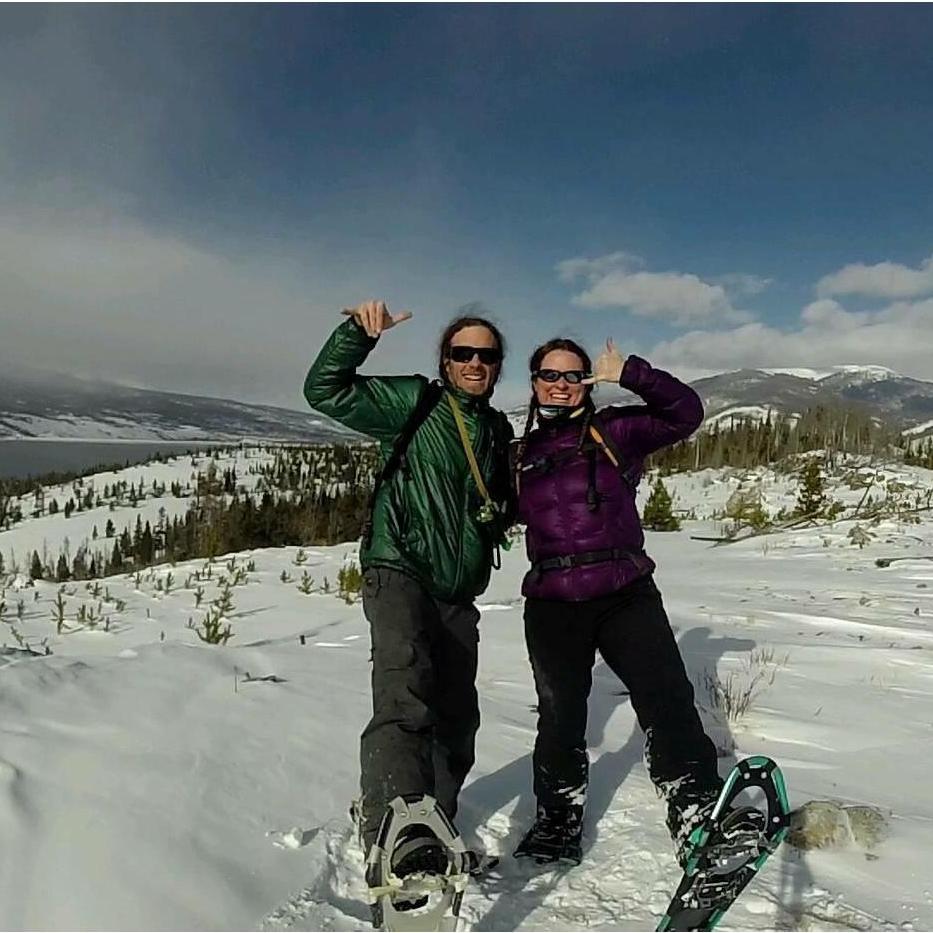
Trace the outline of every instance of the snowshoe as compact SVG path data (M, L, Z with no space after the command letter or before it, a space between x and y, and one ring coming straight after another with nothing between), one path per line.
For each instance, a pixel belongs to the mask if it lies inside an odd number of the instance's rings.
M684 873L657 931L712 930L784 838L788 830L789 805L782 775L777 765L768 758L758 756L740 761L726 779L722 792L704 822L690 833L683 851ZM741 793L753 787L763 791L767 801L767 814L751 806L732 807L732 803Z
M378 929L424 931L455 930L463 894L469 875L469 861L463 841L433 797L410 795L395 798L390 804L382 821L376 840L367 857L366 877L374 927Z

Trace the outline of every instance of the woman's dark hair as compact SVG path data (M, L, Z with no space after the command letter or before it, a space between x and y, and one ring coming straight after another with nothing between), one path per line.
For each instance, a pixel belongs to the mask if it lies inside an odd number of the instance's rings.
M537 371L545 356L552 351L559 350L570 352L578 356L584 364L584 368L587 372L591 371L592 363L588 354L580 345L570 338L555 338L539 346L532 354L529 361L529 370L532 374Z
M498 327L486 318L475 316L464 315L456 318L448 324L441 337L439 348L439 374L442 381L447 384L446 362L449 358L452 338L458 333L467 327L478 326L485 328L493 335L503 360L506 354L506 344L503 336ZM500 363L493 385L497 382L502 372L502 364Z
M529 361L529 370L532 374L538 371L543 360L551 351L562 350L578 355L583 364L583 369L589 373L592 369L592 362L584 348L570 338L555 338L537 347L532 354ZM518 442L515 459L516 481L518 481L528 436L534 422L538 406L537 395L533 389L523 432ZM582 447L589 429L594 409L591 398L592 386L587 386L585 400L586 410L578 443L578 450Z

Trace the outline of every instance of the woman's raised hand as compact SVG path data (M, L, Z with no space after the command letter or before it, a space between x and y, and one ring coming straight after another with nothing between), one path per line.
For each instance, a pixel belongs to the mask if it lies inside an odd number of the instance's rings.
M383 301L367 301L354 308L343 309L342 314L355 317L357 322L370 337L378 338L382 332L391 328L411 318L413 313L405 311L392 315Z
M592 376L583 380L583 384L591 385L600 382L609 382L618 383L621 376L625 361L615 346L613 341L610 337L606 343L606 348L599 356L594 363Z

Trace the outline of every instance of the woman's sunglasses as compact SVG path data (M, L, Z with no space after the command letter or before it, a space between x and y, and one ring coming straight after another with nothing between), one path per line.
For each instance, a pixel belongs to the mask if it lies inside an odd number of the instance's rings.
M561 371L553 369L540 369L532 374L533 378L539 379L547 383L556 383L563 377L568 384L580 384L589 374L582 370L577 370Z
M449 348L449 358L455 362L463 364L471 362L476 355L482 364L490 366L500 363L502 359L501 349L485 347L480 348L463 345L456 345Z

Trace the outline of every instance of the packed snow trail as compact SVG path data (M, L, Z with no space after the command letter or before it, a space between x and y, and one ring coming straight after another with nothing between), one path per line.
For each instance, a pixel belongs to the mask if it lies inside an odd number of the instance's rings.
M539 866L505 857L495 873L468 886L461 914L461 930L652 930L665 910L680 874L670 851L670 843L650 818L658 808L653 790L642 775L632 804L606 813L597 840L587 849L582 866ZM805 861L783 846L729 911L717 930L785 929L864 930L894 930L903 928L848 904L824 889L814 886ZM311 881L303 890L264 919L262 928L268 930L371 930L363 870L363 856L348 825L326 825L305 850ZM508 814L498 811L479 833L491 852L506 852L517 840L517 828ZM647 838L657 845L644 846Z

